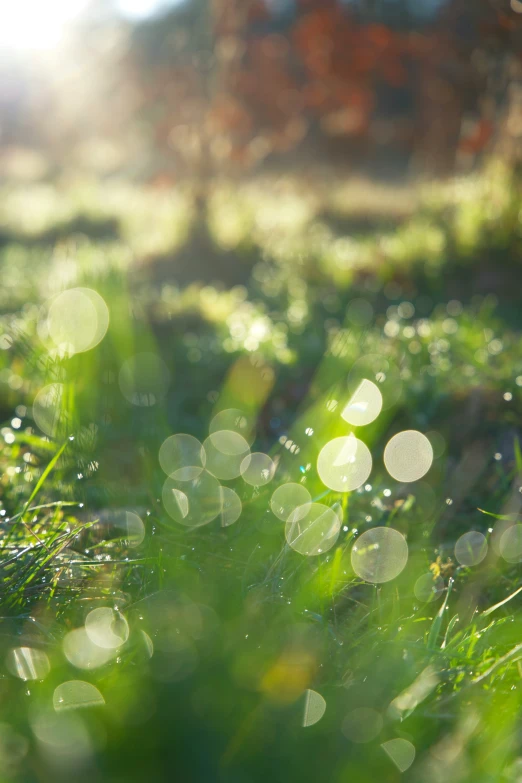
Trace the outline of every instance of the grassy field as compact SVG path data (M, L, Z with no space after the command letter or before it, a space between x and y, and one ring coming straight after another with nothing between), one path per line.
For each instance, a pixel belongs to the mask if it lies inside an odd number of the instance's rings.
M2 183L0 205L0 502L2 555L0 781L318 781L514 782L522 780L522 626L520 574L522 559L522 315L520 309L522 224L520 180L515 173L494 166L481 175L404 192L365 183L312 190L305 181L218 183L210 187L204 208L189 186L162 190L111 182L40 184Z

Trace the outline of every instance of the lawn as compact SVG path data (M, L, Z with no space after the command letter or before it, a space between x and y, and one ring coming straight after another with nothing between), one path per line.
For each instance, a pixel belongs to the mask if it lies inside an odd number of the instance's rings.
M318 781L516 782L522 779L521 699L522 629L520 570L522 559L522 318L520 307L522 224L520 176L495 164L481 173L438 185L399 190L369 183L323 185L315 190L295 178L209 184L204 205L189 185L163 189L114 182L2 183L0 204L0 499L2 563L0 781L28 781Z

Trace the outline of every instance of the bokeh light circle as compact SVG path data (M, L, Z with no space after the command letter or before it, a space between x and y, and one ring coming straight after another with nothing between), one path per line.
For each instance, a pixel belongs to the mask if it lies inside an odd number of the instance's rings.
M207 438L203 445L204 450L206 454L206 470L220 480L228 480L236 478L241 474L241 465L250 452L249 446L246 440L239 434L231 431L218 431Z
M303 713L303 727L308 727L314 725L324 716L326 709L326 702L323 696L315 690L307 689L305 693L305 701Z
M445 588L444 581L440 576L435 577L430 571L421 575L416 581L414 587L414 593L416 598L423 603L427 603L436 600L443 592Z
M365 379L369 380L378 387L382 395L382 409L385 410L389 408L399 400L402 392L402 382L399 370L395 364L385 356L378 354L367 354L354 362L348 376L348 382L351 388L355 388Z
M45 327L46 332L56 347L61 351L70 355L90 350L100 343L107 331L109 324L109 311L104 300L96 291L86 288L73 288L65 291L57 295L52 301L49 307Z
M415 746L408 740L401 738L396 738L380 744L383 750L401 773L405 772L414 762L416 753Z
M311 503L311 496L309 492L303 485L295 483L288 483L277 488L272 495L270 502L270 506L273 513L281 520L286 522L291 513L298 507L302 508Z
M374 421L382 410L383 400L381 392L376 384L364 378L355 390L341 414L342 418L348 423L353 426L364 426Z
M252 416L237 408L230 408L221 411L216 414L210 422L209 433L213 434L220 431L230 431L235 432L244 437L251 447L255 436L255 423Z
M91 611L87 616L85 622L85 630L90 640L99 647L106 649L116 649L123 645L127 640L129 636L129 627L125 618L121 613L116 611L109 607L99 607Z
M340 532L341 524L339 517L332 508L319 503L308 503L295 509L291 513L286 521L285 530L286 541L294 550L303 555L312 556L321 554L329 550L336 542Z
M105 701L101 693L92 683L76 680L72 680L61 684L55 689L53 696L53 705L55 710L58 711L98 706L103 706Z
M363 580L372 583L384 583L395 579L404 569L408 560L408 546L403 534L391 528L377 527L364 532L355 542L351 552L351 561L354 572Z
M243 480L247 483L253 486L264 486L272 480L276 470L276 466L272 459L266 454L259 452L255 452L246 456L241 463L240 470Z
M6 660L6 665L9 672L24 681L35 680L43 680L49 673L51 668L48 657L44 651L35 648L27 647L17 647L9 651Z
M162 495L163 504L170 517L180 524L193 528L200 527L209 523L218 516L222 508L221 486L215 477L204 470L198 477L189 481L179 481L170 477L164 483Z
M101 647L93 642L88 635L85 628L78 628L66 634L63 641L63 648L64 654L68 661L77 668L89 670L101 667L114 657L115 653L113 649L105 648Z
M368 447L352 434L350 435L336 438L330 441L321 449L317 461L317 470L322 483L331 489L341 492L353 491L366 482L372 470L372 458Z
M464 566L474 566L483 561L487 554L488 550L488 543L484 535L478 531L469 531L461 536L457 541L455 545L455 556L457 561Z
M385 447L384 456L384 464L391 477L400 482L409 483L420 479L430 470L433 460L433 448L428 438L423 434L415 430L408 430L398 433L392 437Z
M34 711L31 721L31 728L41 749L57 763L73 763L83 765L92 756L93 750L91 739L84 722L79 719L77 715L70 713L66 715L58 712L40 708Z
M64 408L64 402L65 386L60 383L54 383L46 386L39 391L34 400L32 409L33 419L42 432L48 436L53 438L64 434L66 429L67 419Z
M218 430L210 433L209 439L215 449L221 453L230 456L237 456L244 455L250 448L248 443L242 434L232 430Z
M158 458L162 470L169 476L179 481L189 481L198 477L207 463L205 450L199 440L189 434L175 434L166 439L160 447Z
M222 486L220 489L222 505L220 514L221 524L222 527L227 527L235 523L239 518L242 512L242 504L240 499L236 492L232 488Z
M498 545L499 553L506 561L511 563L522 562L522 524L517 523L509 527L502 533Z
M145 526L141 518L134 512L123 510L119 510L111 513L109 522L111 527L115 528L118 534L116 537L122 539L125 545L131 547L138 547L143 541L145 537Z

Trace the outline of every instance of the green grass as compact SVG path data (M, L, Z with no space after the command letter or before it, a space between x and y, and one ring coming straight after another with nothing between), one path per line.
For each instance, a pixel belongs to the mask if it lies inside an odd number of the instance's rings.
M521 775L520 712L522 641L517 540L502 545L501 535L521 517L522 324L518 307L521 231L519 183L516 176L495 168L480 177L393 198L370 186L359 196L341 187L312 195L293 184L214 185L205 218L196 214L190 189L164 193L113 183L54 187L6 185L0 218L2 289L0 296L0 507L2 529L0 781L255 781L260 780L397 781L517 781ZM264 487L252 487L240 478L222 482L236 491L243 505L240 520L225 528L217 520L192 530L171 520L163 506L159 447L171 433L187 432L204 441L215 413L238 407L256 423L255 447L277 461L276 477ZM328 490L316 472L317 455L325 443L352 430L340 415L368 354L388 363L381 387L386 407L376 421L355 431L372 452L373 470L366 486L348 494ZM97 348L68 357L53 349L41 328L42 306L58 292L83 285L98 290L111 312L108 332ZM292 481L305 485L314 500L335 508L343 519L339 538L329 552L308 558L291 549L269 502L275 487ZM366 583L353 572L351 552L358 535L375 527L392 527L408 539L409 563L396 579L381 585ZM383 450L391 435L410 428L428 434L436 453L432 468L420 482L400 485L385 472ZM169 382L154 406L136 407L121 393L120 372L126 360L145 351L160 356ZM69 649L81 628L92 610L104 606L122 613L114 629L125 641L115 652L95 649L98 665L84 670ZM64 385L55 437L46 437L32 417L37 392L52 382ZM93 684L105 702L64 712L52 706L55 689L74 679ZM471 529L485 534L487 557L473 568L460 565L453 552L458 538ZM399 737L415 746L416 760L403 774L380 746ZM137 546L118 526L121 510L134 511L144 523L145 537ZM302 727L308 688L326 700L325 716L313 726ZM436 600L424 601L416 583L430 573L440 589ZM353 739L378 714L383 726L363 743Z

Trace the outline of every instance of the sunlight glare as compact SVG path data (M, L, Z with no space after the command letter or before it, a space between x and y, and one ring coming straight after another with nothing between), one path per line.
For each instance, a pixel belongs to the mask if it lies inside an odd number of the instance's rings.
M46 50L51 49L58 45L63 37L66 27L83 13L89 4L89 0L18 0L18 2L4 3L0 15L0 47L9 50Z

